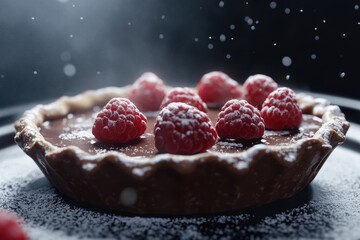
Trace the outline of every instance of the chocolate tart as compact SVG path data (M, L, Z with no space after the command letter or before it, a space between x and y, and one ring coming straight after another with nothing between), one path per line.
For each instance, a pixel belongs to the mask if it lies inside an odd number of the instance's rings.
M36 163L41 170L58 191L76 201L93 207L115 212L142 214L182 215L226 212L263 204L290 197L299 192L313 180L329 155L338 145L344 142L349 125L339 107L331 104L324 99L314 98L305 94L297 94L298 102L303 112L303 121L298 131L266 131L262 140L243 142L219 141L206 152L194 155L183 155L161 154L156 151L153 140L152 131L155 115L148 114L148 130L139 140L126 145L99 144L92 135L91 130L94 114L113 97L128 97L132 86L119 88L110 87L92 91L88 91L73 97L63 97L48 105L39 105L28 111L15 124L16 132L15 141ZM217 112L212 109L208 115L215 121Z

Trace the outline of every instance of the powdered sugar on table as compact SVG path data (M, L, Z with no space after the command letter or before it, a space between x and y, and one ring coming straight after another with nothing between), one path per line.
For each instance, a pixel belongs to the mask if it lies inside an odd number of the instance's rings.
M0 207L17 213L23 220L28 233L32 239L135 239L139 238L156 239L228 239L249 237L270 239L299 237L306 238L356 239L360 237L360 228L358 224L360 217L360 204L358 199L360 172L360 164L357 153L345 148L340 147L329 158L313 183L303 191L290 199L264 206L244 210L240 212L207 216L181 217L145 217L124 215L100 212L82 207L58 194L31 159L25 156L16 145L2 150L0 165Z

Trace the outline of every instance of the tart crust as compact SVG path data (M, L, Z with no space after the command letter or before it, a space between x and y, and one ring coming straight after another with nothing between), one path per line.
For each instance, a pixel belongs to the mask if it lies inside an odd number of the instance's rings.
M48 105L39 105L28 111L15 123L16 134L15 141L34 161L57 190L76 201L102 210L140 214L182 215L227 212L272 202L279 199L289 198L303 189L314 179L321 167L335 147L344 142L349 125L339 107L321 98L315 98L302 93L296 95L303 113L315 115L322 119L323 124L312 138L306 138L285 146L256 145L239 153L221 153L207 152L189 156L182 155L160 154L150 158L134 158L118 152L112 151L96 155L92 155L74 146L59 148L46 141L40 132L39 127L43 122L64 117L69 113L88 110L96 106L105 105L112 97L128 97L131 90L131 85L122 88L112 87L89 91L72 97L65 96Z

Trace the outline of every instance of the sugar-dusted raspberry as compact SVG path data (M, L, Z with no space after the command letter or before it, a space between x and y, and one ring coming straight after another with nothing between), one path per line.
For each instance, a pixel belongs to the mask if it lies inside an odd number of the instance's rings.
M166 88L164 83L155 73L147 72L143 74L134 82L132 90L130 94L129 98L140 110L145 112L156 111L160 110L160 105L166 93Z
M0 210L0 239L3 240L25 240L29 239L23 228L18 217L15 215L11 213L4 210Z
M197 86L198 94L207 105L208 107L213 108L220 108L227 101L231 99L236 99L241 98L242 92L241 85L237 82L224 73L219 71L215 71L206 74L202 77Z
M138 109L131 101L125 98L112 98L106 105L98 114L95 120L92 130L93 135L99 140L103 142L114 143L126 143L130 141L134 140L140 137L145 131L147 127L147 119Z
M161 105L161 109L162 108L173 102L182 102L190 105L193 106L206 113L207 111L207 107L205 103L202 100L197 93L196 93L191 89L186 87L182 88L180 87L176 87L171 90L165 97Z
M225 139L245 140L256 139L260 138L264 135L265 125L264 121L262 118L259 110L245 100L232 99L228 101L222 108L218 116L218 119L215 127L220 138Z
M156 148L161 152L165 152L175 154L193 154L205 151L214 145L217 138L217 134L207 114L192 106L181 102L175 102L169 104L161 110L156 120L154 131Z
M243 99L247 100L248 102L259 109L261 109L263 103L268 95L273 91L278 88L278 84L270 77L262 74L257 74L247 78L247 79L243 85L242 92L243 90Z
M296 129L300 126L302 119L302 112L296 100L294 91L286 87L282 87L277 89L270 93L264 102L261 111L261 115L265 122L266 129L279 130L292 129Z

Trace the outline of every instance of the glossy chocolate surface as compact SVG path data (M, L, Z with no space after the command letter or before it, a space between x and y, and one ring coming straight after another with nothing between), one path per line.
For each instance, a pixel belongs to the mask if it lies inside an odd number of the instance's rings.
M63 147L71 145L76 146L85 151L91 154L100 154L110 150L118 151L133 157L152 157L159 153L154 145L153 128L156 118L156 113L148 116L148 127L145 134L138 140L129 144L124 145L108 144L101 143L92 135L91 131L94 120L99 109L96 107L91 111L82 113L68 114L65 118L44 122L41 126L41 133L47 141L59 147ZM312 115L304 114L302 123L299 129L294 131L272 131L266 130L262 139L251 141L231 141L219 140L209 151L228 153L240 152L254 145L259 144L284 146L293 143L303 138L309 138L313 136L315 132L319 129L322 123L321 119ZM215 126L218 111L210 110L208 114Z

